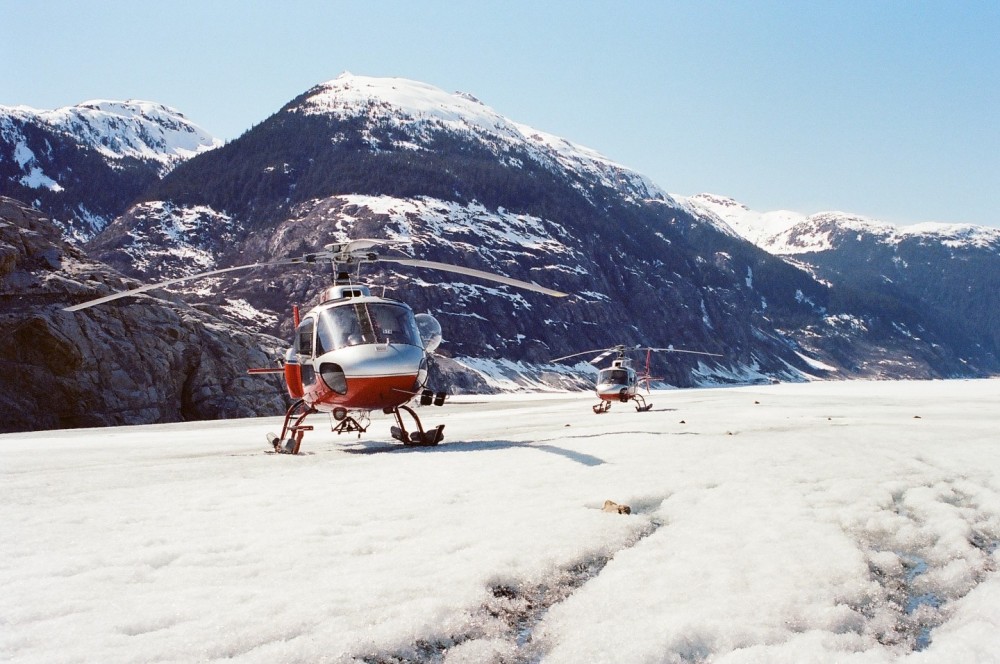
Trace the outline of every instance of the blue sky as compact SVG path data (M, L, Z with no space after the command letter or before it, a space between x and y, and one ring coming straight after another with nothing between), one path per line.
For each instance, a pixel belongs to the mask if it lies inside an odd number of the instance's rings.
M647 175L669 192L687 195L706 192L732 196L757 211L789 209L804 213L841 209L898 224L934 221L1000 225L1000 2L843 1L759 2L630 2L626 1L384 2L177 0L165 2L0 0L0 104L50 109L94 99L143 99L172 105L215 136L234 139L300 93L345 71L372 76L399 76L470 93L509 118L578 142Z

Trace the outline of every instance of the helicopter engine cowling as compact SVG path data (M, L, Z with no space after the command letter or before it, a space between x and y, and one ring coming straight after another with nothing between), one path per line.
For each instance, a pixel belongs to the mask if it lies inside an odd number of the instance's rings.
M297 400L304 396L301 369L295 349L290 347L286 352L284 366L284 374L287 390L291 398Z
M427 353L433 353L443 340L442 329L440 323L429 313L416 314L415 319L421 340Z

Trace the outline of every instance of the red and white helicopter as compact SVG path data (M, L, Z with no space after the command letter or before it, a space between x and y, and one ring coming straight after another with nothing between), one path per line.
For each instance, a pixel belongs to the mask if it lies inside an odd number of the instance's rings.
M639 392L639 388L644 384L649 394L651 381L663 379L650 374L650 360L652 352L667 352L695 354L722 357L718 354L669 348L656 348L650 347L618 345L614 347L585 351L552 359L553 362L598 352L600 354L588 361L595 365L614 353L616 356L610 367L599 370L594 390L601 401L592 407L596 414L607 412L614 401L624 402L634 401L637 412L649 411L652 407ZM646 362L644 372L640 375L632 365L632 360L627 353L646 351Z
M267 434L275 452L298 454L304 434L314 428L303 423L307 416L319 412L330 413L332 432L366 432L370 412L376 409L395 416L396 425L391 428L391 436L406 445L434 446L442 440L444 424L426 431L416 413L405 404L418 397L421 405L443 405L446 393L430 391L426 385L429 356L442 341L441 326L430 314L415 314L406 303L372 294L369 286L353 282L348 270L366 263L382 262L447 271L558 297L568 294L535 284L460 266L405 257L380 256L371 249L394 242L383 240L363 239L327 245L323 251L286 259L225 268L168 280L65 307L66 311L75 311L189 280L260 267L330 261L336 276L335 283L324 291L319 304L300 316L297 306L292 307L295 335L280 367L248 369L251 374L283 373L288 393L294 401L285 414L281 435ZM410 414L416 430L408 431L402 413Z

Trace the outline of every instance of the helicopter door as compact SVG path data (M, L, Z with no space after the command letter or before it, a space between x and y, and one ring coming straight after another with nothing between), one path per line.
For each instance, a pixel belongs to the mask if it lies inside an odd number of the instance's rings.
M295 350L299 357L299 361L303 385L312 385L315 381L315 371L312 365L313 353L313 341L315 326L315 319L311 317L307 317L300 324L297 329L295 339Z

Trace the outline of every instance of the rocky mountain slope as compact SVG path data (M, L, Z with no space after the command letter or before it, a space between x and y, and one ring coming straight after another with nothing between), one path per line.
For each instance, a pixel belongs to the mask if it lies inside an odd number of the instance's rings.
M136 283L84 255L81 250L65 242L55 224L21 202L0 196L0 432L57 428L211 419L279 413L285 406L279 381L246 376L245 368L269 364L279 342L217 319L180 301L162 302L147 298L117 307L95 308L72 314L61 310L66 304L130 287Z
M29 202L48 216L74 241L83 241L91 237L124 211L138 195L180 162L202 152L217 147L220 143L175 110L160 104L134 100L122 102L97 100L54 110L38 110L24 106L0 107L0 194Z
M914 335L930 329L942 339L942 345L961 355L964 361L993 372L1000 354L1000 229L960 224L927 223L901 227L846 213L828 212L806 216L787 212L755 213L732 199L701 194L684 201L693 207L725 221L742 235L770 253L781 256L793 264L803 266L827 282L851 288L869 301L896 310L901 321L909 315L920 324L911 327Z

